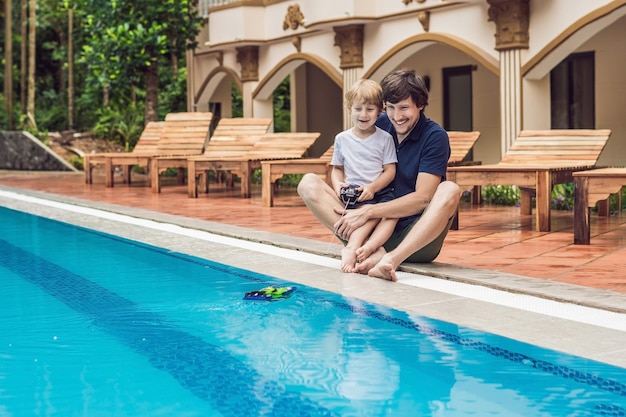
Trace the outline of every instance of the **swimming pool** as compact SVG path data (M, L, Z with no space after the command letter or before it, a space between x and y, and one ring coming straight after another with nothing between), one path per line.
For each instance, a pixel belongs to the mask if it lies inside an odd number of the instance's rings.
M243 301L244 292L270 284L284 285L285 281L177 252L11 210L0 208L0 278L3 282L5 303L0 309L0 416L53 415L100 415L133 416L172 415L276 416L335 415L347 416L462 415L595 415L626 416L626 370L459 326L298 284L298 291L289 299L272 303Z

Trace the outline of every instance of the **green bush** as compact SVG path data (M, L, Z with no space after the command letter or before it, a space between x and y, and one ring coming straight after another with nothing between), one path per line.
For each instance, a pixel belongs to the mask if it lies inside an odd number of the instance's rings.
M497 205L511 206L520 204L521 196L520 189L515 186L486 186L482 188L482 198L485 203ZM555 185L551 195L551 205L552 209L569 211L573 210L574 204L574 183L568 183ZM462 197L463 201L469 201L469 193L465 193Z
M79 170L83 170L84 166L84 162L82 157L77 156L74 156L70 157L68 162L74 167Z
M511 206L520 204L520 191L518 187L514 186L486 186L482 188L482 197L483 201L489 204Z
M127 152L133 149L144 128L143 111L141 107L134 104L130 104L126 106L113 105L105 107L98 111L99 118L93 129L94 135L123 145Z

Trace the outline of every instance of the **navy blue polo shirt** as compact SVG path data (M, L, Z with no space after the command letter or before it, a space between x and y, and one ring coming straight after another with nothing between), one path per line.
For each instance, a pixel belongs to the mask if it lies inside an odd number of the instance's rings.
M386 113L382 113L375 124L382 129L392 134L396 148L398 161L396 171L396 176L393 183L394 189L394 197L397 198L415 191L416 180L418 173L424 172L440 176L443 182L446 178L447 165L451 152L447 132L438 124L427 117L422 113L418 122L402 143L398 143L397 135ZM400 231L413 222L418 215L399 219L395 230Z

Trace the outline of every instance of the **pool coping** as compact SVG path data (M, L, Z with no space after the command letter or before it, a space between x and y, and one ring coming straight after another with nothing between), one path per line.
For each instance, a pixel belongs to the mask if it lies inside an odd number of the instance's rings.
M338 268L304 265L298 260L275 259L268 255L251 253L243 249L225 248L208 243L198 243L179 237L173 239L164 232L145 233L142 226L108 225L100 219L82 218L78 225L136 240L221 263L227 259L229 265L291 281L413 313L420 314L488 332L626 368L626 332L519 310L468 299L463 297L371 278L357 274L343 274ZM436 262L430 265L404 264L401 269L405 272L437 279L514 293L624 314L626 313L626 296L608 291L494 272L464 268ZM320 256L338 262L341 246L312 240L150 211L144 209L101 203L37 191L1 186L0 190L79 207L83 207L153 222L206 232L227 238ZM35 207L30 203L7 204L6 198L0 196L0 204L62 221L78 217L50 208Z

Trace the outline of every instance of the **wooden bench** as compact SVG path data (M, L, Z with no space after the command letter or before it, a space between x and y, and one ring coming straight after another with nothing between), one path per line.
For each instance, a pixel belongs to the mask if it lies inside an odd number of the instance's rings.
M573 172L593 168L606 144L612 131L605 129L592 130L582 129L563 130L522 131L499 163L490 165L452 166L448 167L448 179L456 183L465 191L477 186L514 185L521 188L521 214L532 214L531 202L532 196L536 195L536 230L544 232L550 231L550 214L551 192L554 185L573 182ZM458 229L458 215L453 225L453 229Z
M155 153L163 130L164 122L148 122L143 131L135 146L131 152L117 152L86 154L84 157L84 166L85 180L86 184L93 184L93 170L96 165L105 165L105 183L107 187L114 187L114 166L120 166L123 174L123 182L130 185L131 181L131 168L136 165L142 166L149 169L149 157Z
M198 195L198 178L200 174L211 170L218 171L226 171L230 173L239 175L241 179L241 197L250 197L252 174L255 169L262 169L262 161L284 159L305 158L320 136L319 132L283 132L281 133L269 133L259 137L254 143L251 148L237 156L223 157L205 155L198 157L188 158L188 196L196 199ZM205 181L204 193L208 193L208 181Z
M266 161L262 162L262 206L267 207L272 207L274 203L274 196L278 179L282 178L285 174L295 174L314 173L324 178L329 185L331 171L330 162L332 158L334 148L332 145L323 155L315 159L288 160ZM476 131L467 132L457 131L449 131L448 134L450 141L451 155L448 164L457 165L476 162L466 161L470 151L473 147L480 136L480 132Z
M296 174L311 173L316 174L325 179L329 185L331 181L330 177L331 171L330 164L334 150L334 146L331 146L327 151L318 158L306 158L291 160L267 160L261 162L262 188L262 206L267 207L272 207L274 203L274 196L276 189L277 180L288 174Z
M626 185L626 168L605 168L573 172L575 187L574 220L574 244L590 244L590 209L594 207L598 203L605 203L599 205L599 214L609 216L608 198L612 194L619 193L618 204L619 209L621 212L621 188Z
M226 142L231 146L233 141L238 140L242 146L247 137L253 137L267 133L271 127L272 119L266 118L222 118L219 121L213 133L198 152L169 155L162 155L151 160L152 191L158 194L161 190L160 174L170 168L178 169L178 184L182 186L185 182L185 171L188 164L187 157L196 156L200 156L207 151L209 152L216 146L222 144L219 142Z

